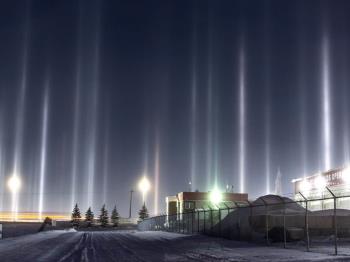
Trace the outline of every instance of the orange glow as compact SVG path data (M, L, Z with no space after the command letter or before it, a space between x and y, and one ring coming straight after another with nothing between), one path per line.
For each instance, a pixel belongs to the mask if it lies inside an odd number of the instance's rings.
M40 221L39 217L39 213L33 212L20 212L22 213L18 213L18 217L17 221L37 222ZM61 213L63 214L57 213L43 213L42 216L44 218L49 217L54 220L70 220L71 218L70 214L66 213L67 214ZM11 221L13 220L13 216L11 212L0 212L0 221Z

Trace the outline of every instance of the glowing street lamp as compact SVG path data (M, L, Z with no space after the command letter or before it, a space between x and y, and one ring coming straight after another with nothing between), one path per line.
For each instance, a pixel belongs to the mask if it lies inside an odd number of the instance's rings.
M216 188L212 191L211 191L209 196L210 202L214 204L215 205L216 205L222 202L223 200L223 196L222 192L221 192Z
M10 191L14 194L18 193L21 188L21 179L16 175L12 175L8 180L7 185Z
M144 204L145 202L145 197L147 193L150 189L151 186L149 181L146 176L143 176L143 177L140 181L138 185L138 187L142 194L143 202Z
M18 214L18 194L21 188L21 181L20 177L15 174L14 174L8 179L7 184L8 187L11 192L12 202L12 218L15 222L17 220Z

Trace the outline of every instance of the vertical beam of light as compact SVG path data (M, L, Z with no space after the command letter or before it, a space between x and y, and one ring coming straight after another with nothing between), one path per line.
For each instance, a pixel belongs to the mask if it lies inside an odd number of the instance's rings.
M29 22L29 7L27 7L26 19L24 31L23 49L22 62L22 68L20 80L20 84L18 97L16 109L17 109L15 117L15 124L14 145L13 168L12 178L19 176L21 172L22 158L23 137L25 112L25 104L27 89L28 60L29 46L29 33L30 29ZM18 220L19 196L19 192L14 192L14 190L11 194L11 206L12 220Z
M98 13L96 29L96 35L94 51L94 59L93 63L94 67L93 72L93 83L91 97L92 100L91 107L92 112L90 120L90 135L89 139L90 143L89 145L88 160L88 172L87 195L88 193L87 199L87 203L88 207L93 206L93 198L95 177L96 167L96 152L97 130L98 103L99 91L99 78L100 54L99 50L100 46L100 14Z
M211 190L212 182L212 160L213 162L212 155L213 157L212 150L212 146L213 141L212 136L213 136L212 131L213 98L212 81L212 32L210 24L209 26L209 31L208 58L208 62L207 95L207 124L206 128L207 133L206 140L206 161L207 183L207 189Z
M350 93L349 94L348 87L348 81L349 79L347 73L346 74L343 70L342 79L342 115L343 147L343 165L347 167L350 163L350 155L349 134L350 136L349 129L349 108L348 101ZM344 46L342 47L346 49L343 56L342 68L346 68L345 69L349 68L349 64L348 60L349 52L347 48L348 41L344 41Z
M73 207L77 201L77 185L78 161L79 149L78 151L79 143L80 117L81 97L81 55L80 51L81 47L81 28L82 20L81 7L80 9L77 33L78 37L77 46L77 59L76 68L75 91L74 109L73 124L73 130L72 151L72 155L71 178L71 207Z
M105 139L104 143L103 160L103 182L102 184L103 188L102 192L103 196L103 203L106 204L107 199L108 183L109 165L109 128L108 123L105 128Z
M270 194L271 193L271 189L270 187L271 183L270 179L271 173L271 168L270 164L271 160L271 156L270 143L271 143L270 138L270 134L271 132L270 127L271 123L270 118L270 111L269 104L270 102L268 98L266 102L265 117L265 167L266 187L266 194Z
M191 168L190 191L194 191L197 186L196 176L197 170L197 136L196 138L197 132L197 51L196 42L197 44L196 20L194 22L193 36L192 45L192 73L191 96L191 113L190 122L191 120L190 126L191 146L190 150ZM196 15L193 16L195 20L196 18Z
M306 67L307 67L305 59L306 55L305 45L304 43L305 39L304 35L305 35L303 19L298 19L298 25L300 33L298 37L298 46L299 50L298 55L298 76L297 74L298 80L298 93L299 99L298 99L300 111L299 109L299 123L300 127L299 131L300 139L300 152L302 171L302 176L306 178L307 172L308 174L307 167L308 160L307 153L308 150L307 145L307 116L306 109L307 111L306 105L307 89L305 85L306 76L305 72L307 72ZM303 9L301 7L298 13L301 18L304 16Z
M346 165L347 167L350 163L350 153L349 142L350 144L349 137L349 125L348 112L349 112L348 99L349 95L348 97L347 85L345 85L343 97L343 153L344 159L343 159L345 167Z
M76 186L78 167L78 153L79 155L78 149L79 141L80 119L80 104L81 106L80 100L81 73L80 65L79 65L77 70L76 81L76 89L75 93L74 112L73 134L72 149L72 159L71 182L71 206L75 206L74 205L77 201L77 196L76 194L77 190Z
M264 36L264 44L265 48L264 53L264 60L265 64L264 69L264 82L265 87L264 90L265 94L264 120L265 149L265 180L266 194L271 194L271 180L270 182L271 176L271 102L270 97L271 93L270 89L271 81L271 72L270 68L271 60L270 62L271 57L270 42L271 37L270 30L270 19L271 15L270 11L271 7L270 2L266 2L264 5L264 20L263 29L265 33Z
M218 106L218 100L216 96L214 110L213 114L214 118L213 129L213 150L214 148L213 157L213 166L214 184L214 188L218 188L219 170L219 144L220 146L219 139L219 116L217 104Z
M330 81L329 58L329 43L328 36L324 33L322 40L322 55L321 53L322 59L322 103L323 125L323 142L324 164L324 169L328 171L331 167L331 110L330 99L331 101L330 94Z
M42 216L44 204L44 197L45 179L47 155L47 141L48 119L48 114L49 108L48 110L49 97L48 93L49 87L49 80L48 78L45 87L43 104L42 113L43 113L42 118L42 122L41 143L40 168L39 192L39 201L38 206L39 220L42 220Z
M160 170L160 146L159 137L158 133L156 137L155 148L155 157L154 180L154 214L157 215L159 211L158 205L159 201L159 188Z
M4 201L5 189L4 183L5 179L5 170L4 151L5 153L4 146L4 131L3 127L4 127L3 123L4 123L2 111L0 107L0 181L3 181L0 183L0 212L4 211L3 210Z
M147 175L149 171L149 147L148 134L148 130L149 129L145 128L144 136L143 155L143 175Z
M211 71L211 66L208 73L208 80L207 101L207 141L206 150L207 148L206 157L206 162L207 182L207 188L211 189L210 188L211 183L212 185L212 98Z
M245 118L246 110L245 112L246 107L245 102L245 65L245 51L242 42L242 45L239 51L239 179L240 191L242 194L245 190L245 135Z

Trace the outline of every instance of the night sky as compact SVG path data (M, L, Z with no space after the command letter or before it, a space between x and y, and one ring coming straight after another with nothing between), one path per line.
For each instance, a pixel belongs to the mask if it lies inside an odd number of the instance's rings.
M15 173L22 179L22 187L19 197L19 211L38 211L40 195L44 196L43 211L69 212L76 201L84 211L91 205L96 212L105 202L110 210L116 204L122 216L128 216L129 190L134 189L134 215L143 203L136 184L145 173L153 184L145 202L152 213L164 212L165 196L188 190L208 191L216 186L223 191L227 185L233 185L236 192L247 192L252 199L260 195L274 192L275 177L279 168L282 174L284 194L293 192L292 179L349 164L350 137L349 75L350 51L350 1L251 1L197 1L193 0L125 1L56 0L9 1L0 3L0 210L11 210L11 195L6 186L6 180Z

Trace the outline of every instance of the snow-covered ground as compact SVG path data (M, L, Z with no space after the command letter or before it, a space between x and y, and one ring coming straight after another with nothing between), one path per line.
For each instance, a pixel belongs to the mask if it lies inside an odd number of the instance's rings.
M311 252L305 252L301 250L293 249L284 249L277 247L269 247L217 238L213 238L199 235L193 236L189 236L172 233L160 232L116 231L109 232L105 231L101 232L85 232L65 231L50 231L14 238L5 239L0 241L0 261L37 261L101 261L105 262L110 261L228 261L350 261L350 256L343 255L336 257L332 255L323 254L315 251Z

